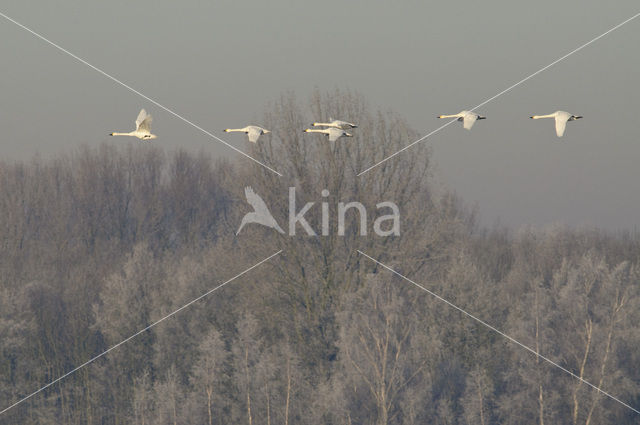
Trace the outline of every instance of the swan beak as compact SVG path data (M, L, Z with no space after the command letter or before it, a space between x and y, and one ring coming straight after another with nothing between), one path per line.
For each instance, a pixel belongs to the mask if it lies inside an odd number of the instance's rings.
M349 133L344 134L348 137L353 137L353 135Z
M358 128L358 126L356 125L351 126L354 128Z
M578 120L576 119L581 119L584 117L582 116L575 116L574 119Z
M264 130L263 133L266 134L270 133L272 131L266 130Z
M480 116L479 115L478 120L482 120L487 118L484 116Z

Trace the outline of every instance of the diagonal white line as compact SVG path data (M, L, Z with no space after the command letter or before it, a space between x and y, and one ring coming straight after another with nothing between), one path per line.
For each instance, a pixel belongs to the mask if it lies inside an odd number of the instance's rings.
M484 101L470 110L473 111L481 107L499 97L532 78L548 69L558 63L588 46L605 36L640 16L640 12L629 18L598 36L561 57L537 71L533 73L488 99ZM437 133L455 121L455 119L438 128L391 155L381 160L358 174L357 175L358 177L367 172L420 142Z
M79 57L43 36L31 29L27 27L1 12L0 16L11 22L52 46L68 55L113 81L169 113L207 135L237 152L281 177L282 174L230 144L227 142L201 127L153 99L147 96L116 78Z
M452 303L398 272L359 250L357 252L367 258L405 280L411 283L434 297L486 327L535 355L587 385L638 414L640 414L640 411L625 403L619 399L594 385L558 364L529 347L506 334L470 313Z
M445 124L422 137L389 156L371 166L358 174L357 173L357 177L358 177L392 158L415 145L416 144L421 142L434 134L438 133L440 131L451 124L457 121L457 119L453 119Z
M98 359L144 332L148 330L198 301L250 271L278 255L283 251L279 249L279 251L264 259L233 277L191 301L174 311L142 329L96 356L47 384L25 397L4 409L0 413L1 415L16 406L20 404L58 382Z

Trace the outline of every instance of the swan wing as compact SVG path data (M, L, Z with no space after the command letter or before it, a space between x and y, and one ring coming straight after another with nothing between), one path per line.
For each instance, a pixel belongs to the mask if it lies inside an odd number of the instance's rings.
M338 128L344 130L357 127L356 126L356 125L352 123L341 120L331 120L330 118L330 125L336 128Z
M136 120L136 131L142 130L141 131L149 132L150 134L151 129L152 117L151 115L147 113L145 109L141 109L141 110Z
M555 122L556 132L558 137L562 137L565 131L567 122L568 122L569 118L569 116L561 115L557 115L555 118Z
M255 127L250 127L247 132L248 138L250 142L255 143L259 140L258 139L262 133L262 129Z
M344 121L340 121L340 124L341 128L346 129L356 128L357 126L353 123L348 122Z
M253 207L256 214L262 217L272 217L270 212L268 208L261 197L255 193L251 187L246 187L245 192L246 198L248 203Z
M345 121L339 120L334 120L330 123L336 128L344 129L347 123Z
M343 135L343 132L332 127L328 133L328 135L329 141L334 142ZM330 131L332 130L338 130L336 131Z
M463 120L463 127L468 130L470 130L476 121L478 117L478 115L472 113L468 113L464 115Z

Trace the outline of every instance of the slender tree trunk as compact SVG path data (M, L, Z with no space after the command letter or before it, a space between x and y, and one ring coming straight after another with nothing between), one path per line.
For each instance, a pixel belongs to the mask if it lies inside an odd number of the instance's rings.
M484 397L482 389L482 383L479 375L478 378L478 386L480 405L480 421L481 425L485 425L484 412L484 405L483 407L484 401Z
M90 425L93 423L92 421L92 417L91 394L91 382L89 378L89 376L88 369L85 368L84 378L86 390L86 406L87 424Z
M388 423L388 411L386 407L386 403L382 402L380 405L378 423L381 425L387 425Z
M617 314L624 304L624 300L620 300L616 299L616 303L613 311L611 315L604 356L601 365L600 376L598 384L598 388L601 388L603 384L605 374L606 366L611 349L612 342L613 338L614 328L615 323ZM590 425L591 419L599 398L599 394L596 394L593 401L591 406L586 420L585 425Z
M212 425L212 394L213 390L211 387L207 387L206 391L208 399L207 402L208 413L209 425Z
M65 398L64 393L62 389L62 386L58 386L59 392L60 401L61 407L61 417L64 423L66 417L65 410L66 412L65 403Z
M538 383L539 383L538 387L539 419L539 425L544 425L544 406L543 391L542 378L540 375L540 357L536 356L537 373ZM539 305L538 288L536 285L536 291L535 295L536 303L536 316L535 323L536 329L535 333L536 345L536 352L540 355L540 348L539 325Z
M291 359L287 358L287 389L286 394L285 415L285 425L288 425L289 409L290 400L291 382L290 364L290 360Z
M539 404L539 425L544 425L544 408L543 391L543 387L541 383L539 385L539 394L538 398Z
M251 405L250 390L250 379L248 363L248 352L249 348L247 345L245 348L245 367L247 386L247 405L248 425L252 425Z
M580 368L579 373L579 377L583 379L585 366L589 355L591 339L592 337L593 323L589 318L585 325L586 334L587 338L583 359ZM578 413L579 408L578 393L583 381L579 381L576 386L573 392L573 413L572 411L573 424L577 425Z
M379 397L380 410L379 425L388 425L388 412L386 384L386 372L388 357L388 347L390 335L389 334L389 318L387 317L385 321L385 338L380 350L381 358L380 379L379 386L380 384Z
M266 386L267 410L267 425L271 425L270 418L270 400L268 384Z
M177 415L176 406L175 393L172 402L173 420L173 424L176 425L177 425Z

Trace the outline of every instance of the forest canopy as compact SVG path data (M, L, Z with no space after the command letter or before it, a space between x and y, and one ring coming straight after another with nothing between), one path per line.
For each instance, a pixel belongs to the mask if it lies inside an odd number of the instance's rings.
M469 318L357 253L359 249L630 405L640 407L640 239L637 234L557 227L514 231L498 227L488 229L477 224L476 213L450 191L434 183L429 149L423 143L358 177L357 173L415 140L419 135L394 113L373 111L359 94L339 91L313 94L306 103L287 93L267 107L262 121L271 131L247 152L282 173L282 178L248 160L214 160L204 152L164 151L158 144L117 142L80 148L54 158L0 163L0 411L281 249L277 256L0 416L0 424L493 424L572 424L637 423L639 415ZM337 235L335 210L327 236L286 235L253 223L235 235L243 215L250 211L243 190L251 185L283 224L288 216L288 187L295 187L299 203L318 201L326 188L328 205L357 200L372 212L381 201L393 201L401 211L401 233L396 237L360 236L357 214L346 215L345 235ZM352 138L332 143L321 136L301 132L312 120L344 117L359 124ZM318 229L322 213L319 204L305 216Z

